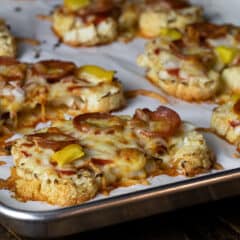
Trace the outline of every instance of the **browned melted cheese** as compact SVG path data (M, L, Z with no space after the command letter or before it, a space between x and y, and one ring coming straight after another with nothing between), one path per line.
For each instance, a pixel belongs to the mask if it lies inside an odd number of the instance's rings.
M16 172L15 168L12 168L11 171L11 176L9 178L5 179L0 179L0 190L8 190L14 192L15 188L16 178Z
M166 103L164 104L168 103L168 99L165 97L161 95L160 94L153 91L142 89L137 89L135 90L131 90L126 92L126 96L129 98L133 98L139 96L144 96L152 98L157 100L161 102L162 103Z
M15 39L17 40L17 41L22 43L26 43L33 46L39 46L41 44L40 41L35 39L23 37L19 37Z
M4 161L0 161L0 166L6 165L6 162Z

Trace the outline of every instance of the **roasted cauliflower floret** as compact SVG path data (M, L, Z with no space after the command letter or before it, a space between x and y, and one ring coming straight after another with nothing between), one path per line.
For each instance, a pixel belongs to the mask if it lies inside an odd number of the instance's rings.
M16 55L16 43L15 39L11 34L8 28L5 23L1 18L0 20L0 56L15 57Z
M212 154L209 150L207 146L206 142L202 134L196 131L192 130L178 137L171 139L170 146L171 147L170 152L171 160L171 164L176 167L177 171L187 176L195 175L198 171L202 172L207 171L213 167L214 161Z
M240 92L240 66L232 66L223 70L222 74L222 78L228 89L232 91L234 93L239 94Z
M56 170L52 168L50 160L54 154L53 150L49 148L43 149L36 145L32 144L32 147L25 147L32 142L24 138L17 142L17 143L12 149L12 153L16 167L15 171L16 193L18 197L28 200L33 200L46 201L50 203L63 206L70 205L75 205L88 200L95 196L99 187L95 177L91 171L83 169L74 174L71 169L66 168L63 170L60 168Z
M240 116L237 108L239 104L239 99L237 102L233 100L230 101L214 109L211 120L211 126L217 134L223 137L229 142L235 145L239 148L240 146Z

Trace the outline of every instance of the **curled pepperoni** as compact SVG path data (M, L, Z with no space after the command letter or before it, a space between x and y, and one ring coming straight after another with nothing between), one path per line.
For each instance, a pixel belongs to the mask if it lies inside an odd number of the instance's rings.
M0 57L0 65L10 66L8 65L12 66L11 65L19 64L19 60L18 62L15 58L7 57Z
M213 55L211 50L209 48L208 52L207 50L201 53L193 54L189 54L184 52L185 47L187 47L188 43L188 39L184 38L183 39L171 42L169 46L172 51L178 58L188 61L190 61L196 65L203 70L207 70L210 66L211 67L215 60L214 55Z
M176 56L184 60L196 61L195 60L197 59L197 55L192 55L191 53L191 55L184 53L184 49L187 45L186 41L183 39L179 39L181 40L173 41L169 44L169 46L170 48Z
M174 9L180 9L184 8L189 7L189 3L187 1L183 0L145 0L146 4L155 6L159 6L159 7L167 10Z
M92 5L90 6L92 6L92 10L96 13L100 13L107 12L114 8L115 4L114 5L114 1L110 0L94 0Z
M57 170L57 172L63 175L72 176L70 175L74 175L78 172L74 170Z
M135 114L133 118L135 120L139 120L144 122L148 125L144 127L143 127L141 131L142 134L147 136L150 137L169 137L175 134L181 124L181 120L179 115L174 111L166 107L162 106L159 106L156 111L151 111L148 109L138 109Z
M206 22L202 22L200 23L195 23L188 26L186 32L189 39L189 40L197 42L203 42L207 39L205 38L215 38L213 39L224 37L227 35L230 29L230 25L217 25L212 23Z
M75 128L82 132L86 132L93 131L93 133L97 135L101 133L109 134L113 134L115 131L116 130L122 127L122 123L120 119L111 115L112 114L104 113L89 113L87 114L79 115L73 119L73 124ZM88 120L92 120L90 119L103 120L107 120L107 124L103 126L99 126L96 124L88 122Z
M27 67L27 65L23 63L18 62L16 59L8 57L0 57L0 76L1 80L8 81L14 81L23 80L25 76Z
M118 6L124 1L120 0L93 0L92 3L87 6L87 7L79 9L77 13L78 15L83 16L87 16L93 14L99 14L112 13L113 10L118 8Z
M77 140L74 138L70 136L59 132L60 133L54 132L47 132L45 133L38 133L27 136L27 139L33 141L37 142L37 144L43 148L51 149L55 151L57 151L71 144L77 143Z
M233 120L231 121L229 121L229 123L231 126L231 127L235 128L240 126L240 121L238 120L234 120L236 121Z
M180 77L180 68L175 68L173 69L167 69L168 74L169 74L178 78Z
M102 166L114 163L114 161L112 160L106 159L92 158L91 161L93 164L100 165Z
M35 64L32 67L33 74L39 75L45 78L51 83L57 82L60 79L74 72L74 71L76 67L74 63L70 62L61 61L55 60L45 60L47 61L42 61Z

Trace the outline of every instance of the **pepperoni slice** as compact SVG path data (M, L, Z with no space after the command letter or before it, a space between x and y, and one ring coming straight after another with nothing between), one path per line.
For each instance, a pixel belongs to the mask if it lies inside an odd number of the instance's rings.
M142 109L137 110L133 118L134 120L138 120L143 121L147 123L147 127L143 128L141 131L142 134L149 137L169 137L175 134L181 124L181 119L179 115L174 111L166 107L162 106L161 106L155 111L151 111L148 109Z
M235 120L231 121L229 121L229 124L234 128L239 127L240 125L240 121L238 120L233 121Z
M96 158L92 158L91 161L93 164L100 165L102 166L114 163L114 161L113 160L103 159Z
M19 64L19 60L18 62L15 58L7 57L0 57L0 65L11 66L12 65Z
M207 22L203 22L201 23L195 23L188 26L186 31L187 33L187 37L193 41L203 42L207 39L205 38L215 38L213 39L224 37L227 35L230 29L230 25L218 25L211 23Z
M174 68L176 69L167 69L167 72L171 75L176 77L179 78L180 73L180 69L178 68Z
M42 147L43 148L51 149L55 151L57 151L71 144L77 143L77 140L74 138L68 135L61 133L47 132L45 133L38 133L27 136L27 140L28 139L32 141L36 141L38 145Z
M183 0L145 0L146 4L156 6L161 6L159 7L163 8L167 10L174 9L180 9L184 8L189 7L189 3L187 1Z
M62 78L74 72L74 71L76 67L74 63L70 62L61 61L55 60L45 60L47 61L42 61L35 64L32 67L33 74L39 75L45 78L51 83L53 83L58 81Z
M78 10L77 15L85 17L92 14L112 14L113 10L118 8L118 6L124 1L120 0L93 0L91 4L84 8Z
M16 59L8 57L0 57L0 76L1 80L8 81L19 81L24 79L26 73L27 65L23 63L18 62Z
M107 113L88 113L86 114L80 115L74 118L73 120L73 124L76 129L82 132L87 132L92 131L97 135L101 133L112 134L114 133L116 129L118 129L122 127L121 123L122 123L120 119L119 118ZM87 121L92 119L101 120L107 120L107 122L106 126L99 126L93 123Z
M63 175L72 176L70 175L74 175L78 172L74 170L57 170L57 172Z

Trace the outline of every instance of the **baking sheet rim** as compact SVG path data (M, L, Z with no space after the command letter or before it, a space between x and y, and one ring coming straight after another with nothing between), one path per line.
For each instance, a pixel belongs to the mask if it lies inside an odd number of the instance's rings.
M18 221L45 222L53 221L68 218L76 215L87 214L88 212L92 212L99 209L103 209L111 207L116 207L125 203L140 201L144 199L169 195L177 192L193 190L201 187L205 187L208 185L212 185L223 182L227 182L235 179L240 178L240 168L235 168L237 169L228 170L215 173L208 175L202 176L195 178L189 178L189 179L165 185L139 191L128 193L123 195L115 196L110 198L98 200L93 202L84 203L80 205L46 211L32 211L20 210L12 207L8 207L0 201L0 214L8 218L13 219Z

